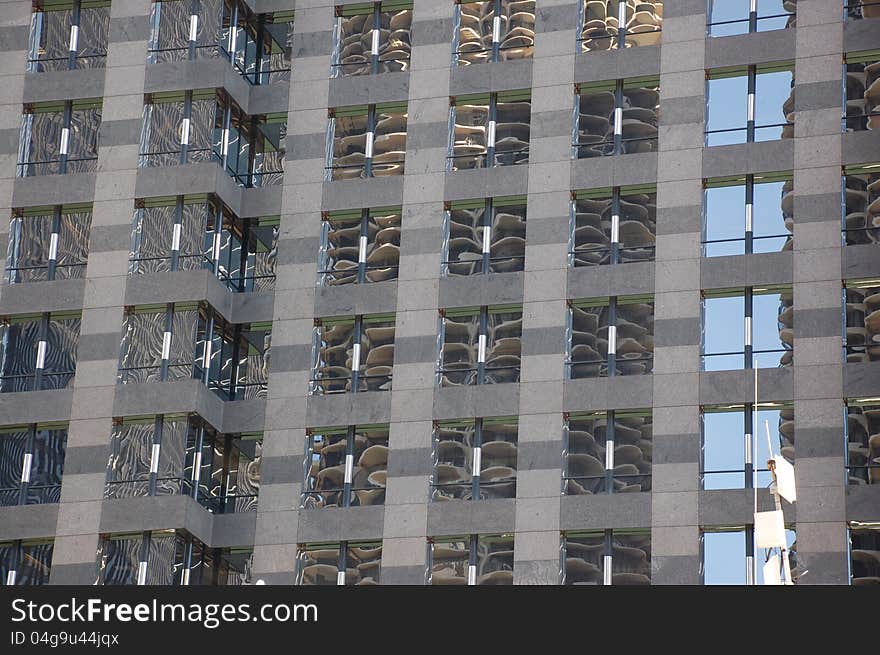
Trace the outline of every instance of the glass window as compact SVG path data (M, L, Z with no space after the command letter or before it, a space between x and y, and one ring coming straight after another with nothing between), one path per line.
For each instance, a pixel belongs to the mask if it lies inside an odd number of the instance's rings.
M663 2L658 0L641 1L636 3L617 0L582 0L580 6L582 30L579 36L580 50L584 52L600 50L619 49L660 44L661 31L663 18Z
M720 527L704 530L701 535L701 543L702 557L701 572L704 585L764 585L764 565L776 549L757 548L754 539L754 531L751 525L744 527ZM787 527L786 534L792 577L795 583L800 573L796 555L796 531L791 527ZM782 566L780 557L780 570Z
M475 2L456 2L455 25L454 59L460 66L490 62L508 61L533 57L535 36L535 0L486 0Z
M843 192L843 241L847 245L880 243L880 165L873 164L864 166L847 167L842 180Z
M526 198L522 196L450 203L444 217L443 274L447 276L463 276L490 273L517 272L524 269L526 227Z
M493 418L470 421L442 422L435 424L433 445L432 501L503 498L516 498L518 424L516 418Z
M351 426L344 428L313 429L308 431L305 463L304 488L302 498L302 507L307 509L375 505L383 505L385 501L385 489L387 477L388 443L389 434L388 426Z
M522 310L520 306L500 306L441 311L439 354L438 381L442 387L478 384L493 384L519 381L520 369L522 325Z
M880 523L871 523L851 522L849 536L850 572L850 584L855 585L876 585L880 579Z
M199 318L198 306L191 303L177 303L161 309L152 307L132 308L126 313L124 318L118 381L122 384L152 382L168 379L186 379L194 376L196 332Z
M78 313L47 313L40 315L9 318L0 324L0 365L2 369L0 376L0 392L11 392L66 388L72 380L76 369L76 353L81 321Z
M22 120L18 160L18 177L40 175L94 172L97 166L98 133L101 121L101 99L26 105Z
M576 267L635 262L654 260L656 239L656 187L620 187L575 193L570 216L571 234L569 265Z
M854 20L880 17L880 0L844 0L844 5L847 19Z
M139 496L170 495L187 492L189 481L184 479L184 461L188 442L192 437L187 416L160 416L153 418L124 420L116 422L113 427L105 493L106 498L122 498Z
M570 495L587 495L601 493L622 493L651 491L652 453L652 416L650 410L610 410L606 411L569 415L565 422L563 458L564 462L563 493Z
M0 506L31 504L56 503L60 501L61 489L61 480L66 448L67 426L32 425L0 429Z
M711 0L709 18L709 36L725 36L767 31L794 27L796 23L796 0L756 0L753 10L751 0Z
M704 212L703 255L707 257L786 251L790 251L794 245L792 233L794 218L793 183L790 175L775 175L757 176L749 175L744 178L717 180L709 180L704 191Z
M52 207L40 207L14 211L10 222L9 239L7 254L6 283L13 284L35 281L70 279L82 279L85 275L89 246L89 232L92 214L90 205L65 205Z
M173 270L194 270L212 267L214 221L220 209L209 200L179 197L175 200L163 199L142 201L136 204L132 228L132 242L129 265L129 274L165 272Z
M152 2L150 16L151 32L148 44L148 63L162 63L185 60L217 57L220 34L221 13L227 20L231 7L220 0L201 0L196 4L182 0L160 0ZM193 14L194 6L197 13Z
M401 209L397 207L368 209L328 213L323 216L321 246L318 276L321 286L332 286L348 284L376 282L397 279L399 266L401 215Z
M373 74L408 70L411 51L412 2L408 0L387 0L382 2L337 7L337 20L334 34L333 77Z
M229 59L233 68L248 82L253 85L262 85L281 82L289 82L291 66L291 41L293 29L293 12L276 12L272 14L253 14L244 2L226 2L222 3L219 36L219 53ZM195 58L199 56L196 49Z
M651 296L630 296L571 301L569 309L567 367L570 379L647 374L653 371L653 342L654 302Z
M849 281L845 282L845 351L846 361L851 363L876 361L880 360L880 280Z
M26 541L0 542L0 585L14 586L48 585L49 581L54 542L25 540Z
M460 96L454 99L450 113L450 152L448 158L448 170L451 171L528 163L530 133L531 91L510 91L470 96Z
M880 399L851 399L846 402L846 413L845 432L846 438L848 482L851 485L880 484Z
M108 33L110 14L110 0L68 0L59 2L36 3L31 18L27 71L32 72L43 72L104 67L108 42Z
M781 63L718 71L710 71L707 86L707 118L706 145L711 146L784 139L794 137L794 78L791 64Z
M394 341L395 325L393 315L375 315L341 319L316 319L313 355L314 361L311 388L311 394L326 394L386 390L391 390L394 355Z
M576 123L574 129L574 157L583 158L634 153L654 152L658 150L659 90L659 78L644 78L576 85L575 98Z
M790 366L793 360L793 328L794 312L792 291L788 287L770 286L757 288L703 291L703 344L702 363L704 371L729 370L747 368L766 368Z
M330 585L375 585L380 584L382 548L381 542L340 542L342 543L305 545L299 547L297 558L297 575L296 584L307 586Z
M767 488L773 479L766 465L772 454L768 451L768 440L773 439L773 457L782 456L793 465L795 460L794 434L795 426L793 405L777 403L766 403L757 405L757 412L752 404L743 406L705 407L702 412L702 460L701 481L704 489L720 489Z
M327 181L334 180L403 175L406 144L407 110L405 103L393 103L330 110L328 150L328 164L325 177Z
M844 131L849 132L869 130L877 130L880 126L880 99L877 94L880 89L880 55L875 52L846 53L844 98L845 106ZM880 14L880 1L872 7Z
M427 568L427 585L512 585L514 573L514 537L511 533L499 535L472 535L457 537L429 538L429 560Z
M651 536L649 531L627 530L607 530L603 532L570 533L563 535L562 566L563 585L651 585Z

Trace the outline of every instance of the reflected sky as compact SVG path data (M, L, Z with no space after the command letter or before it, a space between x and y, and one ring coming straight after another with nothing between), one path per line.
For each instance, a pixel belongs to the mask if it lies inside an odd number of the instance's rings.
M708 297L703 300L703 368L707 371L744 369L745 333L745 296L738 295L729 297ZM783 352L786 348L783 335L790 341L790 319L786 318L785 326L780 324L780 315L789 308L782 304L782 293L754 293L752 301L752 337L753 351L758 368L776 367L782 365ZM789 363L790 355L785 363Z
M717 412L706 411L703 416L703 451L704 489L737 489L745 487L745 433L746 429L743 409L731 411ZM769 426L774 452L778 456L784 441L779 432L781 407L758 408L756 425L748 427L757 429L757 461L758 467L757 484L758 488L767 488L772 480L766 464L770 457L766 432L764 425L766 420Z
M747 141L746 131L748 115L748 75L744 72L734 77L714 78L707 82L707 99L708 105L707 118L708 146L743 143ZM758 72L755 81L755 141L768 141L782 138L785 119L785 105L791 95L793 76L791 71L784 70L776 72ZM733 130L735 131L715 133L719 130Z
M750 5L750 0L711 0L709 18L711 24L709 32L711 36L727 36L748 33L749 29L748 21ZM788 20L787 16L775 18L773 16L786 13L782 0L758 0L757 7L758 20L757 31L766 31L786 28ZM724 25L716 25L713 23L724 23L728 21L741 21Z
M745 585L747 580L746 557L746 534L744 530L725 532L707 532L703 534L703 544L704 554L703 561L704 585ZM757 585L763 584L763 567L766 556L766 549L755 549L757 566ZM786 538L789 548L795 543L796 535L793 530L786 530Z

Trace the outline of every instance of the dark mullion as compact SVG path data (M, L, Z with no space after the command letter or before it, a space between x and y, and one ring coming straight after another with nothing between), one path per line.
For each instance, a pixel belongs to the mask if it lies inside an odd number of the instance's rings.
M179 230L182 234L183 196L178 196L175 202L174 219L172 235ZM179 268L180 255L179 254L179 241L176 249L172 240L170 268L171 271L177 271Z
M614 187L612 193L612 216L618 216L618 225L617 240L612 240L611 247L611 264L615 264L620 263L619 229L621 208L620 195L620 191L619 187Z
M615 334L614 344L615 348L613 353L610 347L611 344L609 342L608 357L608 377L613 377L616 373L616 360L617 338L616 330L617 308L617 297L609 297L608 316L609 338L613 326Z
M466 573L466 581L468 581L470 574L470 568L473 567L476 569L478 560L477 558L478 552L478 545L479 535L473 534L469 535L468 544L469 549L468 566L468 570ZM474 584L476 585L476 576L475 574Z
M757 585L757 579L755 561L755 546L754 542L755 536L753 526L745 526L746 546L746 561L750 565L747 571L747 581L751 578L751 585Z
M189 538L184 541L184 549L183 558L181 564L182 569L180 573L180 586L190 586L190 577L193 565L193 540Z
M755 126L756 104L757 100L756 95L756 67L752 65L748 67L747 82L747 102L751 108L752 115L747 120L747 142L751 143L755 141ZM750 103L749 98L754 98L754 101Z
M57 240L58 241L57 245L60 246L61 215L62 205L57 205L53 207L52 225L51 232L58 235ZM57 266L57 258L58 254L56 249L55 256L48 259L47 266L47 279L51 281L55 279L55 277Z
M757 32L758 23L758 19L757 10L750 10L749 15L748 21L749 25L749 33Z
M62 119L62 136L66 130L67 135L66 152L59 154L59 173L64 175L67 171L67 165L69 157L70 143L70 128L72 120L72 101L68 100L64 102L64 105Z
M622 154L622 133L618 133L617 126L617 118L618 108L622 113L623 101L623 79L615 81L615 93L614 110L612 124L614 132L613 136L614 144L614 149L613 154L617 155Z
M355 443L355 426L352 425L347 428L345 457L344 462L344 472L348 473L348 460L349 456L353 456ZM351 505L352 481L347 479L348 475L344 478L343 493L343 506L348 507Z
M136 571L136 585L139 580L140 574L140 566L142 562L146 563L145 570L145 575L148 570L149 554L149 550L151 539L151 533L148 531L144 531L141 535L141 541L138 559L138 567ZM144 584L146 584L146 574L144 580Z
M500 18L501 12L501 0L494 0L493 19L493 31L492 54L491 62L498 62L500 59L500 42L501 34L498 35L499 39L498 41L494 41L494 27L495 19ZM499 23L500 26L500 19Z
M165 324L163 334L163 350L164 348L164 333L170 333L172 346L174 337L173 332L174 303L169 303L166 305L165 316ZM168 378L169 366L169 362L171 354L170 346L167 359L163 355L160 366L160 381L166 381Z
M495 167L495 144L497 137L497 93L490 93L489 102L489 119L490 125L494 123L496 127L492 134L492 142L487 144L486 163L486 167Z
M473 454L472 456L471 462L472 472L472 480L471 499L476 500L480 498L480 471L477 467L477 462L474 461ZM482 419L475 419L474 428L474 438L473 449L481 448L482 444Z
M164 415L159 414L155 419L154 424L153 438L151 445L150 463L152 468L152 453L158 445L160 453L164 426ZM150 471L148 489L148 496L156 496L158 473L158 460L157 462L157 471Z
M204 425L200 425L196 430L196 435L193 454L193 471L191 477L191 486L190 495L197 503L199 500L199 490L201 482L201 470L203 462L201 456L204 445Z
M494 208L493 199L487 199L483 216L484 235L486 229L490 230L490 251L482 253L482 274L488 274L490 270L491 254L491 232L494 215Z
M214 232L211 247L211 254L212 270L215 277L219 277L220 259L221 255L222 237L224 218L222 208L216 205L214 213Z
M192 115L192 102L193 92L189 90L184 92L183 115L183 119L187 127L186 142L181 142L180 147L180 163L185 165L188 161L188 157L189 143L192 131L191 117Z
M365 172L365 177L369 178L372 177L372 161L374 154L376 115L376 106L372 104L368 106L367 121L367 137L370 141L370 156L365 158L364 168Z
M757 437L754 428L754 418L753 414L757 409L751 404L745 404L743 413L744 419L744 435L751 435L750 439L744 439L746 449L744 461L744 468L745 472L744 481L744 485L746 489L754 488L755 484L754 475L754 464L752 460L754 449L754 441Z
M339 544L339 552L337 574L337 587L339 582L339 573L342 573L343 577L343 583L347 582L344 577L347 569L347 559L348 541L341 541Z
M238 16L238 2L232 2L229 25L229 37L227 40L227 45L229 49L230 66L234 67L235 63L235 52L238 46L237 36Z
M356 316L353 333L352 350L353 356L355 353L355 344L357 344L357 361L353 361L353 365L357 362L357 369L352 368L351 379L352 393L358 393L359 389L359 383L361 363L361 340L363 332L363 316Z
M233 330L232 347L229 387L227 394L229 400L235 400L237 393L240 372L241 350L243 338L242 333L242 325L240 324L235 326ZM220 363L222 367L222 359Z
M255 53L254 72L252 84L256 85L260 84L263 72L263 52L264 42L265 20L265 14L259 14L257 20L255 42Z
M241 246L239 254L239 278L237 282L237 291L241 292L245 291L247 283L247 276L250 240L251 240L250 219L243 219L241 225ZM250 148L252 158L254 148ZM249 170L252 170L252 166L249 166Z
M611 529L605 529L604 534L603 569L603 585L605 584L605 580L606 574L605 575L606 557L610 560L609 565L610 569L607 574L609 581L609 587L611 584L611 579L613 575L613 534Z
M480 308L479 319L478 341L481 335L484 341L483 360L485 360L485 355L488 348L488 336L487 332L488 322L488 307L485 306ZM477 384L483 384L485 381L485 372L486 366L485 361L479 361L479 340L478 342L477 382Z
M201 362L202 370L202 383L206 386L210 386L210 381L211 361L214 355L213 348L213 339L215 328L215 318L213 312L208 310L205 322L204 343L202 355L203 361ZM221 336L221 346L220 357L222 358L223 354L222 341ZM205 356L208 352L211 347L210 356L206 358Z
M34 385L34 390L41 390L44 377L45 363L49 354L48 333L48 326L50 315L47 311L46 313L41 314L37 340L37 354L39 354L40 346L40 342L46 342L45 351L41 367L35 365L40 362L35 362Z
M369 235L369 224L370 210L365 208L362 212L360 227L358 245L357 244L359 256L360 254L360 247L361 239L365 237L368 239ZM357 280L358 285L364 283L366 279L366 261L361 262L359 257L358 265Z
M374 5L373 14L373 28L375 32L381 33L380 11L381 3L377 1ZM371 73L376 75L379 71L379 53L371 53ZM372 44L373 34L371 34L371 51L372 49Z
M747 369L753 368L754 364L753 359L753 341L754 325L752 324L753 316L753 287L746 287L744 294L745 322L748 327L748 334L743 336L749 341L744 345L744 368Z
M754 209L754 175L750 174L746 176L745 193L746 211L751 213L751 219L750 223L746 225L745 238L745 254L752 254L754 246L754 222L755 218Z
M71 30L75 27L77 31L77 42L79 37L79 28L81 20L81 5L80 0L74 0L71 17ZM73 71L76 67L77 51L68 48L68 69ZM70 31L67 36L70 37Z
M19 487L19 494L18 505L25 505L27 502L27 494L30 484L30 470L25 471L24 462L29 453L33 458L35 440L36 424L32 424L28 428L24 457L22 462L21 473L22 475ZM24 481L25 476L28 476L28 481ZM33 466L32 460L29 468Z
M197 33L194 40L188 40L188 59L192 61L196 59L196 53ZM190 16L200 16L200 0L191 0L190 7ZM187 26L188 30L189 32L189 26Z
M609 494L613 493L614 473L614 468L613 449L616 442L615 427L615 410L608 410L606 414L606 462L609 461L607 453L610 444L612 451L611 460L612 467L606 467L606 493Z
M228 481L228 473L230 469L230 462L233 438L227 434L223 439L224 444L222 462L222 473L219 494L219 505L222 509L222 513L226 513L227 507ZM220 438L218 434L215 438Z

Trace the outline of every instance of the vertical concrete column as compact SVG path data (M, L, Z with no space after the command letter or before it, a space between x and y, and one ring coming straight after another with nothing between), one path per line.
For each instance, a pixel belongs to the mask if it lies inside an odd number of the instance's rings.
M96 556L116 381L129 253L142 112L150 6L149 0L129 0L111 5L108 50L89 251L76 372L51 578L52 584L91 584L95 581Z
M4 258L4 270L14 184L17 168L19 141L23 107L22 102L28 48L31 7L26 3L15 0L0 1L0 50L4 51L0 62L0 253Z
M333 1L321 0L297 8L294 28L286 155L277 266L272 341L272 360L269 377L267 411L263 447L262 481L256 528L254 563L255 575L269 584L291 584L295 577L297 535L305 442L306 412L310 373L317 264L321 226L321 203L324 172L332 33L334 24Z
M700 260L705 77L703 69L706 25L705 2L690 1L664 4L660 81L661 113L659 133L656 264L655 271L655 349L653 403L654 436L652 498L652 584L699 584L699 535L698 502L700 442L699 397L700 343Z
M578 4L569 0L537 3L535 46L532 77L531 118L523 307L522 361L519 405L520 409L518 469L514 556L514 584L559 584L559 569L562 432L562 407L565 348L567 258L570 203L570 175L575 36L578 17Z
M794 211L794 394L796 478L798 488L797 517L797 556L807 573L801 577L801 584L845 584L848 578L845 486L842 412L841 268L840 205L841 163L841 89L843 38L841 7L822 0L802 0L798 5L795 72Z
M435 385L436 347L444 208L444 187L449 111L449 67L453 29L453 4L415 0L413 10L412 47L408 107L406 173L404 181L402 226L395 341L394 379L391 403L392 424L390 434L389 475L384 516L382 584L423 584L425 577L427 509L431 465L433 396Z

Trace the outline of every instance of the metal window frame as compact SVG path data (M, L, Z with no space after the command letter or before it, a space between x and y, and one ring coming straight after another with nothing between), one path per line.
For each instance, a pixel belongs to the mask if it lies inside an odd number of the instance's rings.
M626 107L624 93L626 89L635 88L660 88L660 79L658 75L649 76L622 78L610 81L574 83L574 103L573 112L574 116L572 136L572 158L578 160L586 157L579 157L579 149L585 145L579 142L579 124L580 108L582 97L592 92L611 91L614 95L613 120L613 140L602 142L612 144L612 151L603 156L614 156L628 154L624 150L624 144L642 141L657 141L659 136L624 139L622 134L623 112Z
M648 528L616 528L618 529L590 530L575 530L562 532L560 543L560 585L566 585L566 572L567 546L569 538L601 537L603 541L602 561L603 565L603 579L602 586L612 586L613 566L613 541L615 535L634 535L647 536L653 541L652 530Z
M577 216L577 204L578 200L599 199L610 199L612 212L610 261L603 265L611 265L629 263L621 260L621 250L628 250L621 248L619 236L619 226L622 216L622 203L626 197L637 195L654 195L656 203L657 188L656 184L617 186L571 192L569 216L568 264L569 268L578 268L576 261L579 251L576 244ZM639 247L642 249L656 251L656 245ZM654 261L655 258L653 254L651 259L645 261ZM597 248L593 251L605 250Z
M319 256L318 285L323 286L329 286L328 281L329 275L334 272L327 268L328 251L330 248L329 237L331 226L336 222L348 222L359 225L359 246L358 263L355 284L363 284L371 282L365 277L368 269L366 258L367 250L370 244L369 233L370 218L391 214L399 215L402 221L402 206L388 206L384 207L363 208L358 210L351 210L322 212L322 225L321 242Z
M296 586L304 586L302 580L305 562L308 552L330 548L337 549L339 553L337 563L337 571L336 586L343 586L347 584L346 578L347 568L350 553L350 549L360 547L382 548L382 541L368 540L343 540L334 542L299 543L297 549L296 575L295 580ZM381 573L381 554L379 561Z
M76 70L76 62L81 57L77 56L79 41L79 34L82 17L82 10L110 7L110 0L43 0L40 4L34 3L32 10L31 29L28 52L28 72L41 72L36 70L40 63L47 60L39 58L38 53L39 36L43 29L42 14L53 11L62 10L71 10L71 24L69 33L68 44L67 70ZM103 52L95 55L87 55L82 58L102 58L106 59L109 42L109 26L110 14L108 10L108 43L104 44Z
M467 316L478 316L478 341L484 344L480 349L484 356L488 345L488 315L495 313L523 313L523 305L516 304L492 305L486 305L475 307L444 309L439 310L438 350L437 355L436 377L437 385L441 387L443 374L447 371L443 366L443 350L445 343L445 321L446 317ZM486 384L486 367L485 356L480 357L478 352L475 382L466 386L481 385Z
M484 234L479 270L462 277L490 274L492 258L491 256L492 230L497 209L501 207L523 207L525 219L527 222L527 196L523 195L516 196L490 197L483 200L463 201L448 201L444 203L443 239L441 273L442 277L449 277L449 243L451 236L451 213L455 210L484 208L479 226L483 228ZM522 257L511 257L493 258L502 260L519 259L526 259L524 254Z
M448 140L446 172L469 169L455 169L454 164L457 159L478 157L483 160L483 165L473 167L479 169L494 168L516 164L502 164L497 161L496 154L496 132L498 109L498 103L528 102L531 119L531 108L532 94L531 89L471 94L450 97L450 108L448 130ZM487 106L488 121L485 126L487 131L486 146L486 152L482 155L455 155L455 138L456 116L458 106L468 104L478 104ZM531 131L529 137L529 147L519 152L529 152L531 143ZM523 164L528 162L519 162Z
M616 35L604 37L593 37L585 38L583 35L586 24L586 4L587 0L580 0L578 3L578 31L577 44L575 54L593 52L590 50L583 50L582 42L592 40L607 39L617 43L616 47L606 49L609 50L622 50L627 48L626 41L626 35L633 33L626 27L626 21L620 18L625 15L626 0L620 0L618 7L618 31ZM660 27L651 31L651 33L662 33L662 18L660 22Z
M365 178L374 178L373 171L374 145L376 136L377 116L381 113L401 113L408 118L408 101L376 103L338 108L329 108L328 113L328 129L327 162L325 166L325 181L333 181L333 171L339 168L356 168L352 166L334 166L334 147L336 139L337 118L351 116L367 116L367 121L365 131L365 152L363 168Z
M353 357L353 365L357 364L356 368L352 368L350 380L351 391L341 393L368 393L359 390L360 380L365 379L365 375L361 375L361 369L363 364L360 346L365 332L365 326L371 323L396 321L396 316L393 312L382 314L362 314L328 318L318 317L314 319L313 360L315 364L311 371L310 382L310 395L337 395L320 392L318 383L325 379L317 377L317 370L320 360L320 355L323 339L321 330L328 325L349 323L353 325L352 340L353 347L357 344L357 357ZM393 373L387 377L393 379Z
M381 14L390 11L404 11L413 9L413 0L376 0L356 4L338 5L334 7L336 22L333 33L334 44L333 61L331 65L332 78L353 76L341 72L346 64L342 64L339 60L340 51L342 18L360 15L372 15L372 35L370 69L370 75L379 74L381 61L379 52L381 25ZM406 61L412 60L410 56Z
M796 18L796 12L786 12L779 14L759 15L758 10L758 0L750 0L750 5L747 17L722 21L712 21L711 14L711 9L713 5L709 3L709 11L707 11L707 36L716 38L734 35L712 35L712 27L718 25L728 25L740 23L747 23L748 29L744 34L752 34L763 30L759 30L759 21L783 17ZM765 30L768 31L776 31L774 30Z
M432 585L434 560L433 555L433 549L436 544L448 543L458 541L466 542L468 547L468 559L467 586L479 586L477 580L478 551L480 543L486 540L499 539L514 539L514 533L471 533L463 535L452 535L427 538L427 550L425 580L426 585Z

